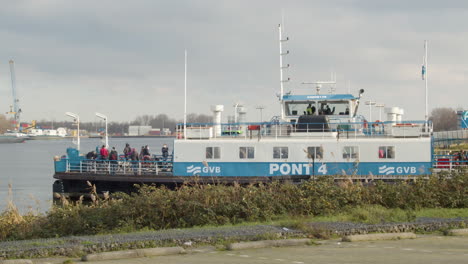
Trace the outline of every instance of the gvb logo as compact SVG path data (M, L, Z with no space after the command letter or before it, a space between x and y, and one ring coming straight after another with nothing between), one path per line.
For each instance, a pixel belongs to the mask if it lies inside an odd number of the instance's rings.
M394 174L395 172L395 167L388 167L385 165L381 167L379 167L379 174L386 174L384 175Z
M192 165L188 167L187 168L187 173L195 175L196 174L202 173L201 172L201 168L200 166L196 166Z
M380 167L379 168L379 174L381 174L388 175L397 173L398 174L416 174L416 167L398 166L400 167L388 167L385 165Z
M191 165L186 168L187 170L185 171L189 174L196 175L201 173L212 174L217 174L221 173L221 167L217 166L212 166L208 167L204 166L205 167Z

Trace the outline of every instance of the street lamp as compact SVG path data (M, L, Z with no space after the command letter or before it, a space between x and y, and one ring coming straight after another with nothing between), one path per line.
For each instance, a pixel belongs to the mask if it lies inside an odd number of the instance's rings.
M100 113L95 112L96 116L104 120L105 122L105 145L107 149L109 147L108 140L108 127L107 116L104 115Z
M266 107L262 106L257 106L256 109L260 110L260 123L264 122L263 121L262 115L263 109Z
M386 104L379 103L374 106L378 108L379 108L379 121L382 122L382 118L381 113L383 107L384 109L385 105Z
M80 149L80 131L79 124L80 122L79 117L78 115L71 112L66 112L65 114L68 116L73 118L77 125L77 140L76 142L78 152Z
M364 103L367 105L369 105L369 121L372 122L372 106L376 104L376 102L371 100L367 101Z

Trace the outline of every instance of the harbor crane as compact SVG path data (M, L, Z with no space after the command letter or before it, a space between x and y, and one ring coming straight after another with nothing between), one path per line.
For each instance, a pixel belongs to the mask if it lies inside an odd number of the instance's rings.
M14 61L10 59L9 63L10 67L11 79L12 87L13 105L10 106L10 111L5 113L13 115L13 121L15 126L15 130L18 131L20 130L20 118L21 110L19 106L19 99L17 98L16 85L16 79L14 65Z

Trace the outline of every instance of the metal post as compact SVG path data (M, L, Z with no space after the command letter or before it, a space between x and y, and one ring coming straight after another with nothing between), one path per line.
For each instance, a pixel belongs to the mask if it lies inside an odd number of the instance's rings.
M96 116L104 120L105 122L105 144L106 148L109 148L108 137L108 123L107 118L108 120L107 116L104 115L100 113L95 112Z
M427 59L427 48L428 44L427 40L425 40L424 45L425 52L424 61L424 65L425 73L424 71L425 89L425 123L426 121L425 128L426 128L425 130L426 134L428 132L427 128L428 128L428 89L428 78Z
M185 66L184 91L184 140L186 140L186 133L187 125L186 127L187 119L187 50L185 50Z

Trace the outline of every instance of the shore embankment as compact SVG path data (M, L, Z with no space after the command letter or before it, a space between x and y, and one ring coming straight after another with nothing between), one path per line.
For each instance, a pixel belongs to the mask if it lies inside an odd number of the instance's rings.
M323 238L325 234L330 238L334 238L358 234L418 232L423 233L442 231L468 226L468 218L453 218L449 219L431 218L419 218L415 222L375 224L368 224L344 222L329 222L307 223L309 229L296 229L272 225L263 225L193 228L187 229L175 229L118 234L87 236L74 236L70 237L13 241L0 242L0 258L9 259L39 258L55 256L80 257L84 255L104 252L145 248L166 247L178 247L191 248L212 245L221 250L228 249L232 242L246 241L277 240L291 238L308 238L312 239Z

